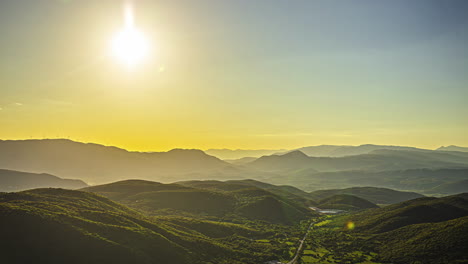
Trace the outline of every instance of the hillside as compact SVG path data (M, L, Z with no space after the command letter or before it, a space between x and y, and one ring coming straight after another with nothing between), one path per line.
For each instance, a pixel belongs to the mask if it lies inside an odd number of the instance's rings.
M48 173L62 177L80 179L90 183L100 183L133 177L163 181L173 181L176 176L182 174L211 171L221 169L231 165L214 157L210 156L199 150L190 150L176 149L166 152L130 152L123 149L90 143L86 144L63 139L42 140L0 140L0 168L39 173Z
M378 235L372 239L381 245L376 248L380 254L378 259L384 262L399 263L411 263L416 260L422 263L466 263L468 260L468 240L466 235L468 232L468 216L452 219L451 220L437 223L428 223L411 225L400 228L396 230Z
M356 196L345 194L337 194L318 201L318 207L324 209L337 209L341 210L352 211L373 208L379 208L377 205L369 201Z
M450 196L439 198L430 198L428 197L411 200L396 204L351 215L349 219L356 224L356 230L363 232L380 233L391 231L409 225L416 224L441 222L454 219L461 217L468 216L468 198L467 194L462 194L458 195Z
M227 191L230 190L234 190L243 189L247 187L255 187L269 191L275 194L287 197L291 199L304 200L310 200L310 194L300 189L293 186L283 185L276 185L250 179L246 179L244 180L228 180L223 182L221 181L190 181L178 182L182 185L200 188L223 190Z
M12 192L25 190L29 189L40 188L45 188L49 187L56 188L77 189L89 186L84 182L80 180L64 179L48 174L43 173L41 174L16 171L0 169L0 192Z
M147 264L152 263L198 264L217 263L227 264L260 263L281 257L288 244L278 244L273 247L268 244L257 242L253 239L273 239L270 229L293 234L293 229L264 225L256 223L254 227L238 224L181 217L148 217L103 197L87 192L58 189L36 189L22 192L0 194L0 253L5 263L70 263L74 264L123 263Z
M107 199L88 193L58 189L38 189L24 192L4 194L0 195L0 232L2 239L0 250L2 254L2 259L8 263L135 263L151 263L149 261L179 263L187 263L193 258L188 249L162 235L162 228L151 223L129 209L112 202Z
M186 215L199 218L243 218L253 220L261 220L273 223L284 224L292 224L307 218L311 213L307 206L299 201L275 194L266 190L241 184L236 184L213 181L182 182L178 184L164 184L138 180L128 180L104 185L89 187L82 190L98 193L141 211L156 215Z
M317 200L324 199L331 196L341 194L352 195L369 201L376 204L392 204L418 198L423 197L423 195L417 193L411 192L403 192L385 188L369 187L351 187L353 188L338 189L324 190L320 190L309 193L311 198Z
M438 198L420 198L381 208L366 210L348 214L343 214L325 218L313 228L307 242L306 249L301 257L302 263L393 263L397 264L416 263L466 263L468 259L468 239L466 235L468 228L467 194Z

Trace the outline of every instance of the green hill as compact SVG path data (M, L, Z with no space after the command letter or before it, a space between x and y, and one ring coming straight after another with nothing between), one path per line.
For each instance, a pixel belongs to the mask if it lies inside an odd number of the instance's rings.
M0 233L2 238L1 253L3 262L10 263L153 263L188 263L193 257L189 250L176 242L172 241L162 234L163 229L147 221L138 214L105 198L89 193L57 189L37 189L25 192L2 194L0 198Z
M88 186L87 184L80 180L67 179L63 179L49 174L44 174L31 173L16 171L0 169L0 192L12 192L25 190L29 189L40 188L45 188L49 187L54 188L78 189Z
M392 189L372 187L352 187L352 188L325 190L314 191L310 193L310 197L316 200L324 199L331 196L339 194L346 194L355 196L369 201L376 204L391 204L398 203L404 201L422 197L424 196L413 192L407 192L392 190Z
M466 234L468 234L468 216L438 223L428 223L411 225L400 228L396 230L377 235L373 240L380 244L378 247L379 259L386 263L468 263L468 238Z
M377 209L370 209L353 213L343 214L325 218L311 230L311 234L307 240L307 249L302 258L303 263L393 263L398 264L415 263L468 263L468 239L466 235L468 231L468 193L440 198L430 198L426 197L411 200Z
M242 184L214 181L204 181L182 182L178 184L166 184L137 180L130 180L103 185L90 187L82 190L97 193L136 209L155 215L183 215L201 218L210 217L235 219L239 217L252 220L262 220L273 223L282 224L292 224L308 218L311 212L303 202L276 194L267 190Z
M318 207L324 209L324 208L331 209L335 209L351 211L358 210L373 208L379 208L377 205L369 201L356 196L345 194L337 194L323 199L318 202Z
M295 230L279 226L264 225L257 223L252 227L233 223L209 221L183 217L147 217L135 211L101 196L87 192L58 189L37 189L16 193L0 193L0 251L2 263L70 263L74 264L125 263L147 264L152 263L199 264L218 263L223 264L260 263L283 256L288 247L286 243L273 246L255 240L267 239L275 235L269 230L281 230L281 234Z
M405 226L413 224L441 222L461 217L468 216L468 200L466 194L457 195L440 198L420 198L396 204L351 215L349 219L354 222L356 226L356 230L363 232L380 233L390 231Z
M295 187L286 185L275 185L254 180L250 179L244 180L230 180L222 182L223 181L189 181L179 182L181 185L199 188L216 190L221 191L234 191L242 189L249 188L253 187L262 189L272 193L308 206L315 205L317 204L310 199L310 195L306 192L299 189Z

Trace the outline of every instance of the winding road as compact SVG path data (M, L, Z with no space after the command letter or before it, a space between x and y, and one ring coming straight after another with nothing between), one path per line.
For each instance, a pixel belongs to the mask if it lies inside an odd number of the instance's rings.
M316 222L317 221L312 221L309 226L306 233L305 234L302 240L300 240L300 244L297 250L295 255L292 260L287 263L288 264L295 264L297 261L300 255L300 253L302 249L306 239L308 236L313 226Z

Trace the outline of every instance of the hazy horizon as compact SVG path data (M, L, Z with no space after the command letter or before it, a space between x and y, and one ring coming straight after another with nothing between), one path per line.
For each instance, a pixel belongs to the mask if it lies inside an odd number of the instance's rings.
M467 146L451 144L443 145L439 145L431 148L412 145L384 144L377 144L370 142L365 143L361 144L352 145L338 144L322 144L314 145L310 144L300 145L294 147L288 148L257 148L259 149L251 148L229 148L225 147L209 148L189 148L174 146L176 147L170 147L166 149L131 149L118 145L114 145L101 142L86 141L82 141L70 138L16 138L12 139L4 138L0 138L0 141L6 141L10 140L15 141L42 140L66 140L79 143L89 144L93 144L102 145L108 147L114 147L126 150L130 152L165 152L176 149L195 149L204 151L215 150L242 151L257 150L274 151L272 150L282 151L286 151L299 149L305 147L332 146L347 146L356 147L364 145L391 146L411 147L420 149L435 150L441 147L455 146L457 147L468 148Z

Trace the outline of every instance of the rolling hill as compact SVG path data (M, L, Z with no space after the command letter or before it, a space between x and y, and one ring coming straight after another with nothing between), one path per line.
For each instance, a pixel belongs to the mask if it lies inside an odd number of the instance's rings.
M255 180L249 179L243 180L228 180L223 182L221 181L188 181L180 182L182 185L200 188L214 189L227 191L232 190L244 189L248 187L254 187L266 190L278 195L286 197L290 199L301 200L305 203L313 203L313 201L310 201L310 194L298 188L292 186L284 185L275 185Z
M460 194L458 195L450 196L439 198L433 198L427 197L415 199L377 209L370 210L350 216L350 220L356 224L356 230L363 232L380 233L391 231L408 225L426 223L433 223L446 221L462 217L468 216L468 194Z
M468 238L466 234L468 230L468 193L438 198L419 198L381 208L371 209L343 215L334 216L323 222L313 230L309 243L315 245L314 249L318 247L317 253L308 254L304 259L316 258L321 263L328 263L327 260L333 260L339 263L393 263L397 264L412 263L466 263L468 259Z
M468 232L468 216L436 223L425 223L406 226L392 231L377 235L372 239L381 245L376 248L379 253L379 260L389 263L414 263L418 261L421 263L466 263L468 260L467 251L468 253L468 240L466 235Z
M224 222L209 221L178 216L174 217L148 217L99 195L87 192L58 189L35 189L21 192L0 194L0 252L2 261L6 263L45 263L49 264L68 263L76 264L127 263L145 264L154 263L199 264L218 263L222 264L261 263L271 259L276 259L283 254L285 247L273 247L254 240L271 237L269 229L273 226L262 226L259 222L255 226L265 230L259 230L243 225Z
M48 174L40 174L0 169L0 192L13 192L37 188L44 188L49 187L56 188L77 189L89 186L84 182L80 180L64 179Z
M227 183L216 181L208 181L184 182L177 184L164 184L139 180L129 180L109 184L90 187L81 190L97 193L133 208L154 215L186 215L199 218L243 218L253 220L262 220L268 222L280 224L292 224L309 217L313 213L300 201L279 195L266 190L242 184Z
M88 193L58 189L38 189L19 193L0 194L0 232L2 239L0 250L2 254L2 259L8 263L149 263L153 261L158 262L187 263L192 259L190 251L179 244L169 239L162 234L162 228L147 221L136 213L105 198Z

